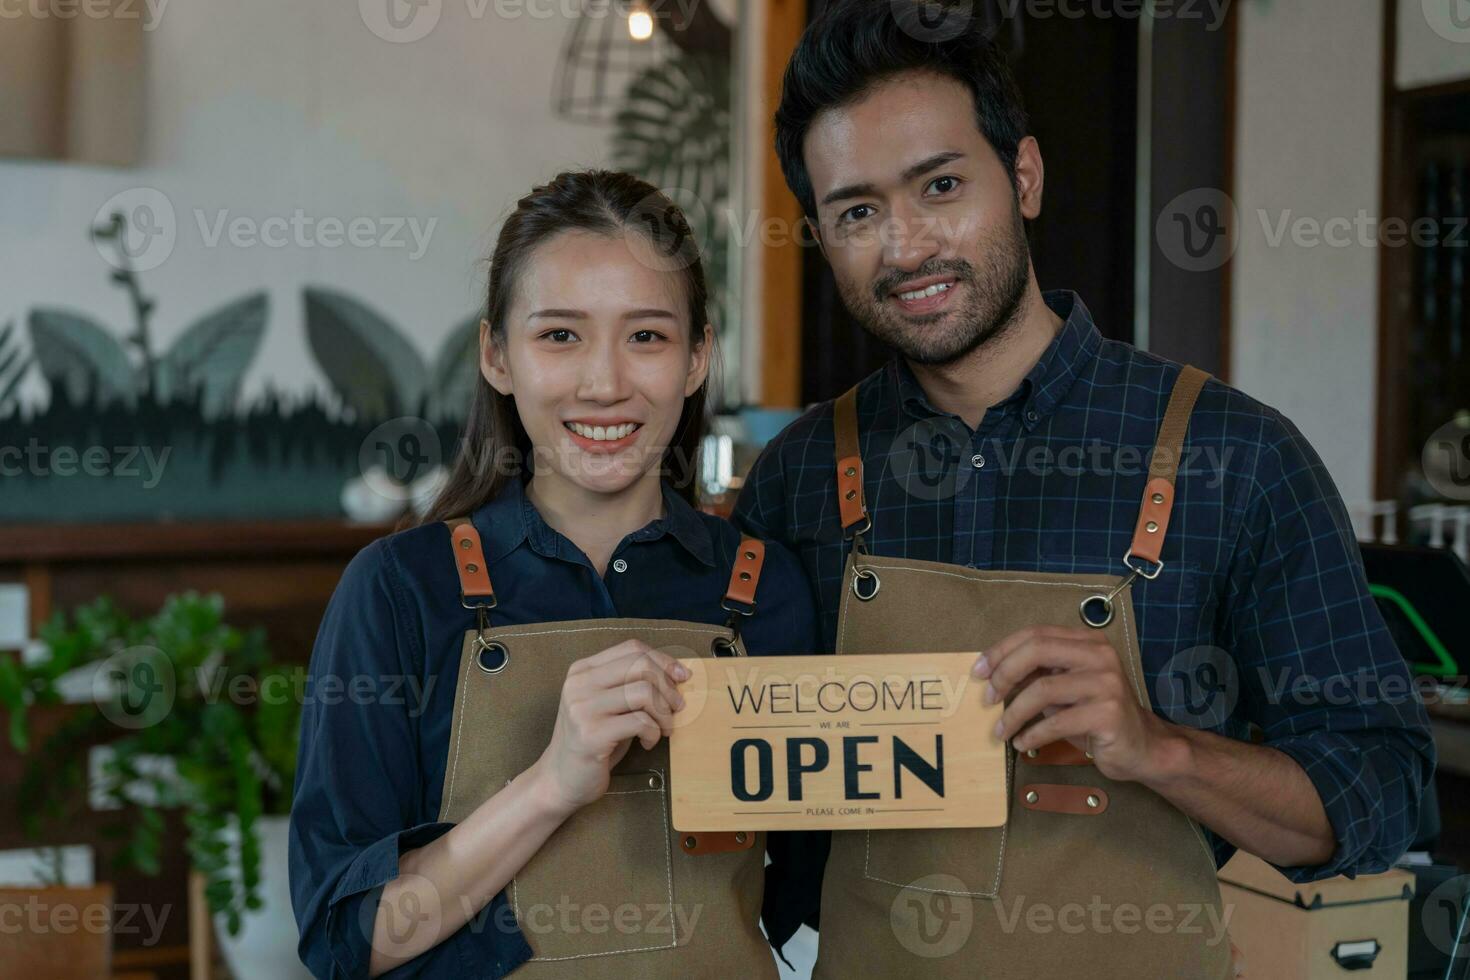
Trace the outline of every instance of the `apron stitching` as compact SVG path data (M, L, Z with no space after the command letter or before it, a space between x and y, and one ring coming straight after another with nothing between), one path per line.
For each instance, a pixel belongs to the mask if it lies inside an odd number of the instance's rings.
M462 682L461 700L455 734L455 747L454 758L451 765L449 786L447 797L442 806L442 811L448 814L452 805L455 779L457 775L457 765L460 753L464 720L464 706L467 701L469 686L469 668L473 662L472 657L465 667L465 676Z
M633 947L622 949L555 957L532 956L532 961L551 962L622 954L626 953L672 949L677 947L677 918L674 912L671 859L667 856L671 853L668 830L668 821L664 820L663 825L665 840L666 870L666 883L669 897L670 925L672 940L670 944L660 946L642 947ZM511 884L513 910L519 923L521 919L518 902L518 877L512 877ZM625 795L657 792L662 799L665 791L661 788L657 790L650 789L619 791L607 791L604 795Z
M1189 829L1194 830L1195 838L1204 850L1205 857L1210 858L1210 866L1214 866L1214 850L1200 829L1200 822L1175 806L1175 812L1189 822ZM1127 628L1127 621L1133 613L1133 605L1132 592L1129 592L1129 600L1122 606L1123 620L1123 638L1129 647L1129 652L1132 652L1132 635ZM1151 699L1141 695L1139 699L1147 710L1153 711ZM1135 693L1145 691L1135 675L1133 682ZM1127 670L1133 674L1133 657L1127 659ZM1138 660L1142 660L1141 653Z
M502 632L491 631L494 637L507 639L589 632L627 632L627 627L588 627L584 628L513 632ZM710 627L706 629L698 629L686 627L648 627L637 630L641 632L680 632L693 633L698 635L721 636L727 635L727 631L717 627Z

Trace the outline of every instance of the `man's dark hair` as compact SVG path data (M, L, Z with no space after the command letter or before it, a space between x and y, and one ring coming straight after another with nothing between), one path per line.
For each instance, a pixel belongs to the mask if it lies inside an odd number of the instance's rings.
M1014 181L1018 143L1026 134L1027 120L1024 105L1003 51L985 34L984 18L973 14L975 4L936 0L833 0L805 30L785 71L780 104L775 116L776 150L787 183L809 218L816 219L815 197L803 153L803 142L813 121L820 113L859 101L875 84L907 71L925 71L953 78L968 87L974 99L978 126Z

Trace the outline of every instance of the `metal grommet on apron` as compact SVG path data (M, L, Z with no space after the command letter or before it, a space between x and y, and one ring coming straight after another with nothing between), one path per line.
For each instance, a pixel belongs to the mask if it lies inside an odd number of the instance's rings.
M1195 980L1226 980L1231 974L1229 942L1210 942L1210 930L1172 929L1140 938L1118 929L1006 929L1009 914L1030 907L1087 909L1100 901L1109 907L1194 909L1202 920L1225 921L1212 850L1197 824L1161 796L1137 783L1109 780L1098 770L1087 745L1063 739L1022 754L1007 749L1008 821L1003 827L929 830L833 831L822 891L822 940L813 977L820 980L865 976L901 976L914 980L938 978L1076 976L1080 964L1097 980L1187 976ZM1151 710L1131 598L1134 585L1162 574L1161 548L1173 500L1177 465L1195 399L1208 376L1186 367L1176 384L1162 421L1134 536L1118 576L971 569L953 564L870 554L862 539L873 523L864 505L856 388L834 403L838 503L844 536L851 539L838 613L836 653L874 655L983 650L1023 627L1040 624L1077 627L1079 618L1118 652L1124 675L1142 706ZM934 915L947 917L937 941Z
M672 829L667 740L646 751L635 739L609 775L608 792L567 819L505 887L506 900L535 956L514 971L517 978L624 980L630 976L681 980L685 977L735 974L773 980L779 976L759 922L764 877L765 837L755 832L677 833ZM765 552L762 542L742 540L722 605L730 617L726 625L664 620L610 619L494 626L487 619L497 606L478 532L468 519L449 522L463 608L474 611L474 624L463 633L439 820L456 824L538 759L553 733L566 671L575 661L632 638L679 656L745 656L739 628L756 610L755 596ZM594 930L561 925L560 910L568 903L582 909L639 910L639 928ZM689 919L688 909L700 909L698 920ZM509 671L513 648L517 670Z

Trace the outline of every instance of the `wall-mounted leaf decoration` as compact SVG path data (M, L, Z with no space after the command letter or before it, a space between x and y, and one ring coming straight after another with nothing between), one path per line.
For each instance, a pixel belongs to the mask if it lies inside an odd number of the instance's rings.
M477 314L463 321L453 328L435 356L430 373L431 378L429 416L431 420L459 420L466 419L475 386L479 377L479 331L481 319Z
M17 341L13 322L8 322L0 330L0 414L8 414L8 410L14 400L16 390L32 362L31 358L24 355Z
M158 365L158 399L164 401L181 398L197 389L201 395L201 408L207 418L233 411L242 379L260 345L268 313L268 296L263 292L257 292L230 303L198 320L180 335Z
M34 353L43 374L53 387L63 386L72 402L81 403L91 398L95 389L95 404L119 401L132 402L137 391L137 374L121 345L108 331L82 315L60 310L38 308L31 311L28 319Z
M427 372L421 356L391 324L360 302L336 291L309 287L304 290L307 339L316 360L342 402L363 419L384 419L421 411L427 385Z

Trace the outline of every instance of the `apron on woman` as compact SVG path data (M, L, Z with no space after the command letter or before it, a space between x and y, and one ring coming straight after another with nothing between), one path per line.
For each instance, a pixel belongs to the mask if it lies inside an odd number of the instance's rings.
M884 977L1007 980L1066 977L1220 980L1230 975L1230 942L1219 931L1223 911L1212 850L1196 822L1140 783L1108 780L1096 768L1089 754L1062 740L1019 754L1007 746L1008 820L996 828L834 832L823 885L817 978ZM845 571L836 640L837 654L982 651L1019 629L1037 624L1094 628L1115 649L1139 705L1151 711L1130 595L1135 577L1156 578L1173 500L1179 457L1193 404L1208 375L1187 367L1177 380L1158 436L1132 547L1122 560L1129 573L1122 577L976 569L935 562L866 554L862 536L871 526L864 502L855 388L836 401L834 417L841 524L853 543Z
M636 740L611 773L608 792L569 817L505 887L512 911L535 956L516 970L515 976L598 978L775 977L774 957L759 927L764 877L765 835L755 832L680 834L670 824L668 740L647 751ZM743 617L751 615L765 547L753 539L742 540L723 607L731 614L726 626L664 620L600 619L490 627L487 615L497 606L478 533L469 519L448 521L464 606L477 613L478 627L464 632L439 821L459 822L539 758L552 736L567 670L576 661L633 638L675 657L747 655L738 631Z

